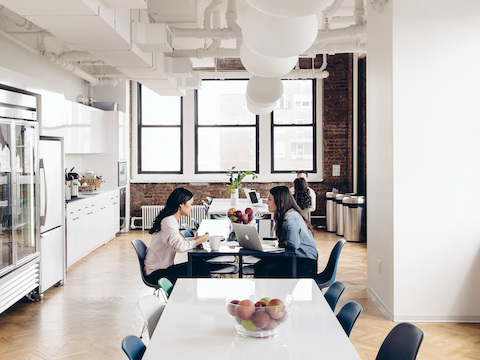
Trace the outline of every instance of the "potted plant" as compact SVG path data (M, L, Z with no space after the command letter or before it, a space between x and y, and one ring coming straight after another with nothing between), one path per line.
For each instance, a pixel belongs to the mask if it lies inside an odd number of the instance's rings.
M255 180L258 176L254 172L250 171L239 171L235 172L234 170L237 166L233 166L227 170L227 175L229 178L228 192L231 196L232 207L238 207L238 198L239 200L238 190L243 179L248 175L252 175L252 180Z

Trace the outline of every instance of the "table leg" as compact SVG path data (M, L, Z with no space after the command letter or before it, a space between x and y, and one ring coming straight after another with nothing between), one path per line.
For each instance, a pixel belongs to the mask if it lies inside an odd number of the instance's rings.
M187 272L188 277L192 277L193 275L193 266L192 264L193 260L193 255L192 257L190 253L188 255Z
M296 255L293 255L292 258L292 278L297 278L297 262Z
M239 255L239 278L243 278L243 256Z

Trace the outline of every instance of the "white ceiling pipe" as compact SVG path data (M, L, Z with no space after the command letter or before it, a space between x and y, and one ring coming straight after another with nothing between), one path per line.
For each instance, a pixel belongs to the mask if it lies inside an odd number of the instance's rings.
M70 63L60 58L55 54L46 52L48 53L43 53L43 57L65 70L70 72L87 81L93 86L98 85L99 79L93 76L77 67Z
M66 61L79 61L77 62L86 61L91 61L98 60L98 58L90 53L86 51L69 51L67 52L63 52L59 54L59 58L60 57Z
M366 16L364 4L364 0L355 0L354 16L356 25L363 25L365 24Z
M211 29L213 30L193 29L170 28L174 37L181 38L201 38L199 39L209 38L214 39L214 38L227 40L230 39L235 39L242 38L241 31L232 30L228 29Z
M165 56L174 57L183 57L203 59L204 58L221 58L240 57L240 51L238 45L237 48L233 49L220 48L214 49L208 50L210 49L202 49L202 48L190 50L176 50L169 53L165 53Z
M223 1L224 0L212 0L210 4L207 7L204 12L204 17L203 22L205 31L206 30L210 30L212 29L211 24L212 13L214 9L220 5Z
M366 43L360 43L354 42L356 43L322 43L311 47L306 54L308 58L317 54L327 54L332 55L342 53L351 53L366 54Z
M228 28L233 31L241 31L241 29L237 23L236 21L237 19L236 4L236 0L228 0L227 12L226 12L225 16L227 23Z
M219 70L211 71L195 71L195 69L192 73L199 76L202 79L217 79L221 80L228 79L250 79L253 75L246 71L217 71ZM320 71L316 68L313 72L312 69L301 69L297 70L293 70L286 74L281 76L281 79L289 79L293 80L300 79L312 79L310 78L324 79L328 77L329 75L328 71Z
M355 17L353 16L335 16L337 17L333 17L329 22L330 26L341 26L345 27L347 26L354 25L355 23Z
M334 41L348 39L356 38L366 36L366 25L354 25L344 28L329 30L319 30L315 43L326 41Z
M342 4L344 0L335 0L333 4L323 13L325 20L326 18L328 22L334 17L336 12L338 11Z
M0 13L2 13L8 18L15 23L16 26L21 28L25 28L26 30L30 30L35 29L39 30L40 28L25 18L6 8L2 5L0 5Z

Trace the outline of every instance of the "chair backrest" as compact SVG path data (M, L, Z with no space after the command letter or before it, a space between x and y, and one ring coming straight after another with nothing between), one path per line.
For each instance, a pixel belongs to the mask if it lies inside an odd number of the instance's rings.
M198 230L199 226L199 224L197 220L193 218L191 218L192 223L193 223L196 230Z
M316 276L317 284L319 283L319 279L320 277L322 282L321 287L327 287L331 285L335 280L337 269L339 259L341 251L343 247L346 243L346 239L340 239L335 245L330 254L329 259L325 268L321 273Z
M209 205L212 203L213 199L210 197L206 196L207 201Z
M187 230L181 230L180 232L183 237L186 238L191 238L195 236Z
M190 237L193 237L194 235L194 233L190 226L187 223L183 223L182 225L186 232L187 231L190 235L191 233Z
M151 339L154 331L156 327L162 313L165 305L157 296L153 295L146 295L141 298L136 302L141 312L146 323L150 339Z
M345 331L348 337L349 336L354 325L357 319L363 310L363 308L359 303L352 301L344 305L337 315L338 320Z
M170 295L173 288L173 285L171 281L167 278L162 278L158 281L158 285L159 285L161 289L163 289L168 299Z
M123 350L127 356L130 360L141 360L146 350L146 346L144 344L137 336L133 335L127 335L123 340L121 345Z
M377 355L376 360L415 360L417 356L419 348L423 340L424 334L422 330L413 324L407 323L400 323L393 328L387 336L381 346Z
M143 241L139 239L135 239L131 241L131 242L136 252L138 258L142 280L147 286L157 289L159 288L158 284L154 284L149 282L145 279L144 264L145 256L146 258L147 247Z
M343 282L339 281L337 281L331 285L325 293L324 296L326 300L330 306L333 312L334 310L335 312L336 305L340 297L344 291L346 287L346 286Z

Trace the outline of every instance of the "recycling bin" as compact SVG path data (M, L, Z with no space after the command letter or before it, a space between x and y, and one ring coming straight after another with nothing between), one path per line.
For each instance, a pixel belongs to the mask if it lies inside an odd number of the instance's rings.
M344 224L344 237L347 241L354 242L360 242L361 240L362 214L363 215L365 204L365 200L364 196L351 196L343 199L342 202L344 216L343 220Z
M338 193L334 192L327 192L325 197L326 199L326 228L327 232L336 232L337 227L336 214L336 205L335 198Z
M344 198L349 197L349 195L345 194L337 194L335 198L336 208L336 223L337 227L336 230L336 234L341 236L344 235L344 219L343 204L342 202Z

